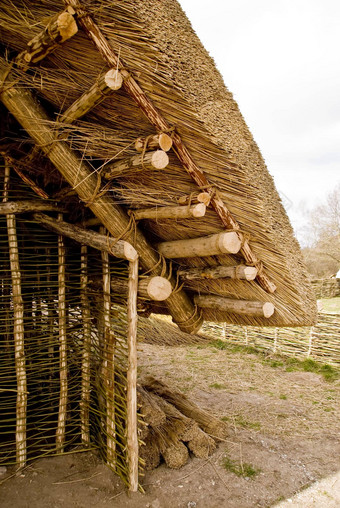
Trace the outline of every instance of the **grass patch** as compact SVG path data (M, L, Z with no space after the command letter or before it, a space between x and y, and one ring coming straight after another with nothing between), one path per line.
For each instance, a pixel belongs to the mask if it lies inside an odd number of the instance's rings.
M231 472L240 477L254 478L261 470L248 463L239 463L233 460L229 456L224 457L222 465L226 470Z
M279 398L282 400L287 400L287 395L283 394L280 394Z
M224 385L216 382L209 385L210 388L220 389L224 389L227 387Z
M254 422L246 420L242 415L236 415L231 417L225 416L220 419L223 421L231 422L236 423L234 424L243 428L252 429L258 431L261 429L261 423L259 422Z

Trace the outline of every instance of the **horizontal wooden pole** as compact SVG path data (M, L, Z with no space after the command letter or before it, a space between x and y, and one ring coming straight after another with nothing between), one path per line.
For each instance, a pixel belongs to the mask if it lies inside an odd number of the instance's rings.
M49 230L70 238L78 242L102 251L107 252L116 257L133 261L138 258L137 252L132 245L125 241L121 240L116 240L107 236L63 221L59 221L44 214L36 213L33 216L36 221L42 224L45 228Z
M89 13L83 6L81 0L64 0L65 4L74 7L77 11L79 23L84 31L92 41L100 53L102 57L110 66L119 68L123 74L124 80L124 89L132 98L154 127L159 131L169 131L170 127L169 123L155 106L128 71L124 66L124 62L116 53ZM206 188L211 197L211 205L220 219L224 227L228 229L241 230L240 226L218 194L212 186L203 171L197 165L177 132L173 130L172 134L173 144L173 148L178 158L187 172L193 180L201 189ZM252 250L247 239L244 239L241 252L246 262L255 266L259 265L260 261ZM259 283L267 292L272 293L276 291L276 286L262 269L257 275L257 279ZM239 234L241 239L241 231Z
M119 160L106 165L105 168L104 177L109 180L117 177L121 175L130 170L143 169L148 169L157 170L164 169L169 163L169 158L165 151L159 150L155 150L157 151L148 152L143 155L141 154L136 155L128 159Z
M143 278L139 278L138 285L138 297L148 300L157 301L165 301L172 294L172 287L170 281L164 277L160 276L151 276ZM111 277L111 285L112 293L120 294L123 298L128 296L128 280L115 277ZM101 280L99 279L93 282L96 286L100 287Z
M43 31L36 36L27 44L27 48L16 57L15 62L17 66L26 66L29 64L35 64L40 61L57 48L62 43L69 39L78 32L78 27L74 17L75 11L70 5L66 10L51 17Z
M60 212L65 211L62 207L58 206L54 203L43 201L35 201L9 201L4 203L0 203L0 215L13 214L17 214L34 212L43 211L58 211Z
M237 265L235 266L218 266L199 268L193 268L181 269L177 272L181 278L188 280L211 279L229 278L233 279L254 280L257 274L257 270L255 267L251 267L243 265Z
M172 146L172 138L165 133L155 135L144 138L138 138L135 143L135 149L139 152L143 152L145 148L145 150L160 149L166 152L169 151Z
M93 108L104 100L106 96L121 88L123 81L122 75L116 69L112 69L99 77L92 87L80 97L59 117L59 122L68 124L72 123L77 119L83 116Z
M199 218L204 216L206 212L206 207L203 203L199 203L190 207L179 206L177 207L173 206L165 207L157 207L145 209L138 209L132 211L134 216L136 220L147 219L151 219L155 220L164 219L176 219L195 218Z
M195 295L194 300L197 305L202 308L215 309L215 310L224 311L232 313L263 317L268 318L272 316L275 310L274 304L270 302L251 301L243 300L231 299L214 295Z
M224 232L199 238L170 241L159 243L156 247L161 254L167 258L196 257L200 257L227 253L236 254L240 249L241 245L241 241L238 234L235 232Z

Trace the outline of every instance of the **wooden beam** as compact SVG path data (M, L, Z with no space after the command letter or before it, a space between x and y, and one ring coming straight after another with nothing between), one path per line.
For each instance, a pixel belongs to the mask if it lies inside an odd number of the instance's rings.
M43 201L37 201L33 200L31 201L9 201L5 203L0 203L0 215L11 214L17 214L34 212L43 211L65 211L59 206L54 203Z
M255 267L251 267L243 265L237 265L235 266L218 266L199 268L187 268L179 269L177 273L181 277L186 280L216 279L225 278L248 280L254 280L257 274L257 270Z
M160 253L167 258L201 257L221 254L226 253L235 254L240 250L241 244L239 236L236 232L225 232L198 238L163 242L156 245L157 248Z
M172 219L199 218L204 216L206 212L206 207L203 203L199 203L190 207L178 206L179 207L173 206L158 207L143 209L130 210L136 220L147 219L157 220L164 219Z
M189 203L196 202L204 203L207 207L210 205L211 197L209 193L205 192L200 192L202 193L194 193L190 195L181 196L178 200L178 204L181 205L185 205Z
M165 301L172 294L172 286L167 278L159 276L147 276L149 277L140 278L138 284L138 297L148 300L157 301ZM128 298L128 280L116 277L111 277L111 288L112 294L118 294L124 298ZM94 289L100 288L100 281L98 278L94 278L91 282Z
M22 88L15 80L10 84L8 79L9 67L5 60L0 58L0 82L7 78L6 85L0 94L1 100L8 109L46 155L65 179L77 192L81 200L88 204L92 211L115 237L123 235L132 242L136 242L136 249L139 255L142 267L153 275L164 275L159 262L159 257L152 246L147 242L144 236L138 228L129 230L129 219L125 211L108 196L103 196L95 198L97 190L97 177L91 166L80 156L68 146L66 142L59 139L49 117L41 105L34 98L31 91L26 88ZM166 301L166 306L181 330L190 333L196 333L202 325L203 320L191 301L184 291L180 290L173 293ZM170 280L173 287L177 284L173 276Z
M104 177L109 180L113 179L119 176L123 175L130 170L142 169L146 169L157 170L164 169L169 163L169 158L166 152L159 150L155 150L157 151L148 152L143 155L141 154L136 155L128 159L124 159L116 161L106 165L105 168Z
M134 492L138 490L138 442L137 401L137 298L138 276L138 259L129 263L128 296L127 312L128 326L127 342L128 350L127 381L126 403L127 407L127 418L126 422L127 432L127 445L129 485L129 490Z
M116 69L112 69L99 77L89 90L87 91L80 97L59 117L58 121L62 123L70 124L84 115L93 108L100 103L111 93L121 88L123 81L122 75Z
M172 146L172 138L165 133L160 133L162 134L158 134L144 138L138 138L135 143L135 148L138 152L142 152L145 150L160 149L166 152L169 151Z
M51 17L43 31L27 43L27 48L16 57L15 64L21 67L26 67L30 64L36 64L52 52L61 44L77 33L78 27L74 17L75 12L73 8L69 6L66 10Z
M71 6L76 10L79 24L94 44L100 53L103 59L107 62L109 66L116 67L121 71L124 79L124 87L126 91L133 99L154 127L159 131L169 131L171 127L162 115L156 108L125 67L123 61L118 57L101 31L88 12L79 0L64 0L65 4ZM226 229L240 230L241 229L238 223L234 218L222 200L215 192L207 178L203 172L196 164L176 131L172 131L173 148L183 166L196 184L201 188L206 188L211 197L211 204ZM248 240L244 240L241 252L246 262L255 266L262 266L260 261L250 247ZM257 277L259 283L267 292L272 293L276 290L276 286L269 278L263 270L259 270Z
M47 215L39 213L35 213L33 216L35 220L41 224L47 229L72 239L80 243L108 253L116 257L129 260L130 261L137 259L137 252L132 245L125 241L115 239L87 229L59 220L58 221Z
M274 304L270 302L251 301L243 300L231 299L214 295L195 295L194 300L199 307L239 314L243 314L252 316L256 316L268 318L272 316L275 310Z

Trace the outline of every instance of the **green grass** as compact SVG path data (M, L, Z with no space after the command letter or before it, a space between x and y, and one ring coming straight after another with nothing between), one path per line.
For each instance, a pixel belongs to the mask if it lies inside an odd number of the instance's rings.
M233 460L229 456L224 457L222 465L226 470L231 472L240 477L254 478L262 470L255 467L248 463L239 463Z
M247 420L241 415L235 415L231 417L225 416L221 418L222 421L233 422L237 426L239 426L243 428L252 429L258 431L261 429L261 423L256 421L257 422L254 422Z
M321 300L323 307L323 312L340 314L340 296L338 297L321 299Z
M216 382L209 385L210 388L220 389L224 389L227 387L224 385Z

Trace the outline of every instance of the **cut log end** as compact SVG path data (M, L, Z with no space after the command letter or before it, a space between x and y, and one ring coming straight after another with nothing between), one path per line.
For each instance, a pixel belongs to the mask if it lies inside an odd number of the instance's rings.
M274 314L275 308L274 304L270 302L265 302L263 305L263 315L265 318L269 318Z
M133 261L137 260L138 256L138 254L136 250L130 243L126 242L124 242L123 253L124 251L125 258L129 261Z
M192 212L192 216L196 218L202 217L205 216L206 210L206 205L203 203L199 203L193 207Z
M154 168L157 169L164 169L169 163L169 158L167 154L167 153L162 150L156 150L153 154L151 159L151 163Z
M249 267L247 266L243 268L243 270L244 278L247 280L253 280L256 278L258 270L254 267ZM236 268L236 278L241 278L243 277L239 277L238 274L238 273Z
M106 84L109 88L113 90L117 90L120 89L123 83L123 78L121 74L118 70L112 69L105 74L104 80Z
M70 38L78 32L78 27L76 22L72 14L67 10L66 10L58 16L57 24L58 26L59 32L62 38L62 41L65 41Z
M241 247L242 243L240 237L240 235L236 232L231 231L233 232L226 232L221 234L219 240L219 247L221 252L234 254L238 253Z
M172 287L170 281L163 277L159 276L156 276L149 279L146 289L148 295L151 300L159 301L163 301L167 299L171 295L172 291Z

